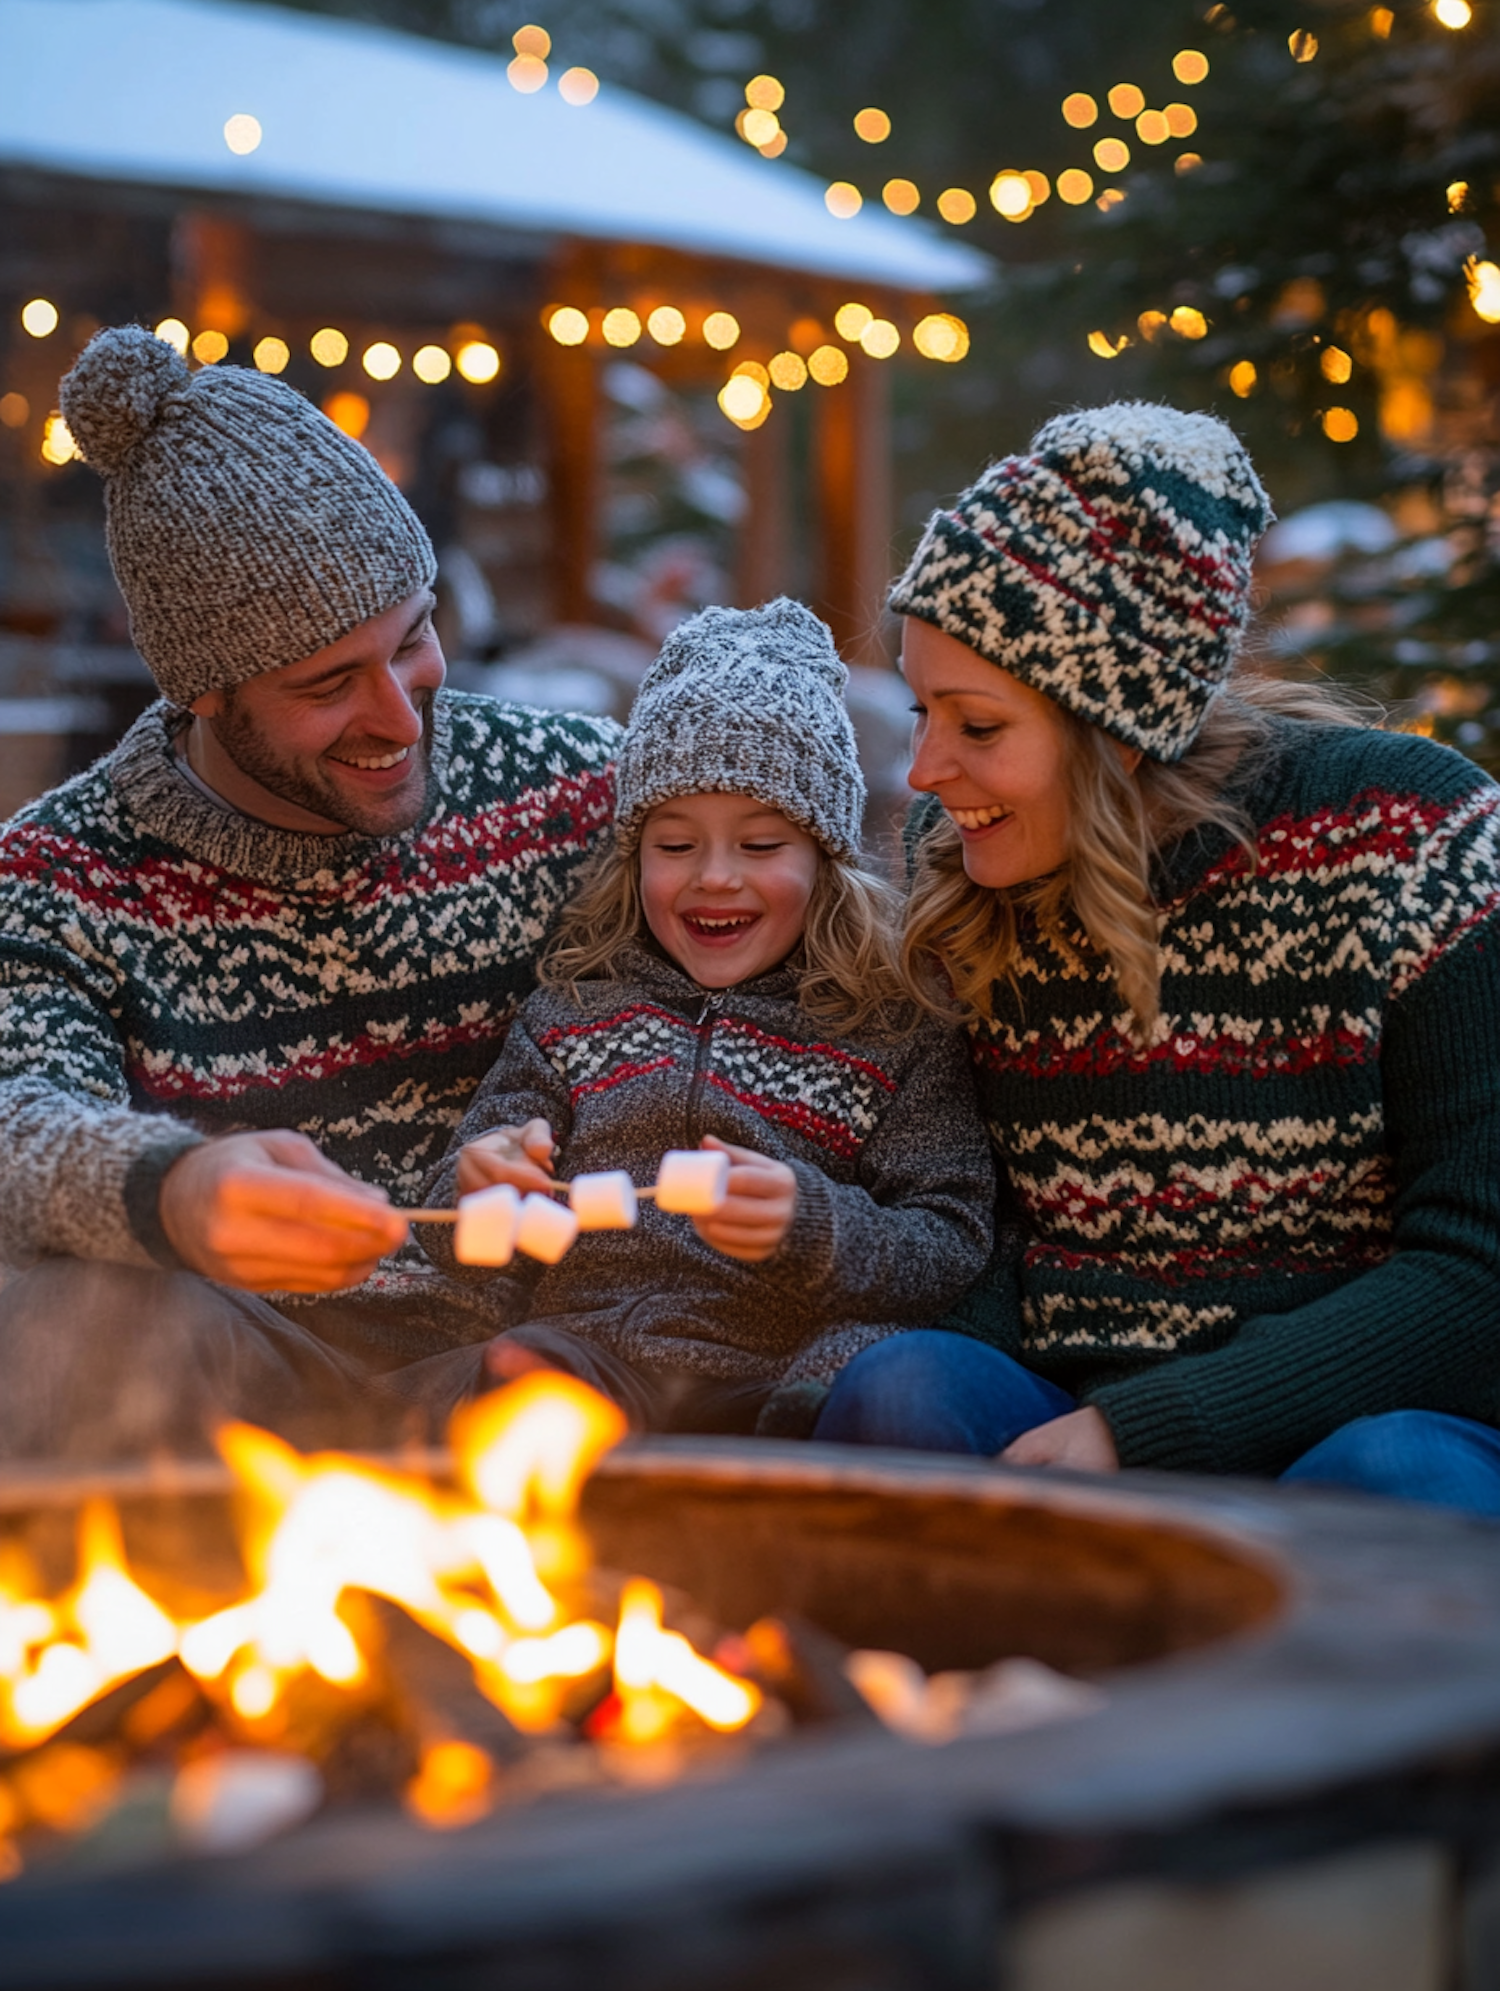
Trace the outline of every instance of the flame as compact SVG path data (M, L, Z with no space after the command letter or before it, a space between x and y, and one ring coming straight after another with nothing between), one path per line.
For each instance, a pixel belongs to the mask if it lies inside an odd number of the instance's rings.
M623 1589L614 1655L614 1684L620 1707L618 1731L623 1740L652 1742L675 1725L680 1709L688 1709L710 1727L725 1733L744 1727L759 1709L762 1698L755 1686L737 1678L700 1656L683 1634L663 1629L661 1590L646 1579L632 1579Z

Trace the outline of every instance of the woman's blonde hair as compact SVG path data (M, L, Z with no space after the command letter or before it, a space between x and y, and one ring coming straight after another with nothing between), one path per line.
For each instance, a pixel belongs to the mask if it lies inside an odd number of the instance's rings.
M1234 775L1246 776L1271 746L1273 716L1336 724L1378 724L1379 710L1334 687L1270 679L1240 665L1213 704L1191 748L1172 765L1145 759L1131 772L1110 735L1058 707L1068 738L1068 857L1062 866L1043 880L1001 890L976 884L964 873L961 837L946 815L925 832L917 847L901 956L909 988L929 1009L952 1016L949 988L963 1012L991 1019L996 983L1017 984L1020 918L1028 914L1040 937L1076 968L1081 939L1108 960L1138 1043L1149 1042L1160 1014L1159 914L1150 889L1151 867L1162 849L1190 830L1218 828L1237 842L1252 870L1258 861L1256 826L1226 786Z
M837 1033L899 1038L917 1027L924 1005L910 994L901 964L901 897L885 880L821 849L801 942L790 963L798 974L797 1001L813 1020ZM538 975L544 987L568 989L577 1001L582 982L618 980L621 949L648 936L640 888L639 849L622 852L612 837L587 868L543 956Z

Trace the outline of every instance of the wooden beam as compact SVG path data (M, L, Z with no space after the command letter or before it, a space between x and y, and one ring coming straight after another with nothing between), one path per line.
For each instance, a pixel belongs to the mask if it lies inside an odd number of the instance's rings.
M818 608L832 628L841 652L851 661L880 665L889 662L880 634L883 604L890 577L892 526L889 395L889 374L886 364L854 354L848 379L838 387L805 389L816 394L815 485L819 549Z

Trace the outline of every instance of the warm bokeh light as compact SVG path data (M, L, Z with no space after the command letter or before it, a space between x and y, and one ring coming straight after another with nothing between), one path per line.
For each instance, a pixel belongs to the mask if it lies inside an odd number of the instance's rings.
M1180 177L1188 175L1200 168L1203 163L1202 155L1194 150L1180 155L1174 163L1174 172Z
M825 205L830 214L841 220L852 218L858 214L863 204L863 198L859 191L851 182L838 181L829 185L824 194Z
M217 364L225 358L229 350L229 341L223 333L215 329L208 329L201 332L192 340L191 349L194 358L202 365L207 366Z
M1148 110L1142 112L1136 121L1136 132L1142 143L1153 146L1165 143L1172 134L1167 118L1160 110Z
M1062 115L1070 126L1077 129L1087 128L1097 122L1099 111L1097 101L1089 94L1076 91L1063 100Z
M1320 356L1320 370L1324 378L1334 384L1345 384L1352 378L1353 364L1351 357L1347 352L1335 346L1329 346L1323 350Z
M737 120L737 128L742 138L754 147L759 148L772 143L781 130L778 117L773 111L751 107L742 112Z
M1113 340L1103 330L1095 330L1088 333L1087 342L1089 348L1096 356L1106 359L1113 359L1126 349L1131 342L1128 336L1123 334L1117 340Z
M47 417L40 452L43 459L54 466L63 466L78 457L80 453L69 429L60 412L53 412Z
M883 110L873 107L868 107L858 112L852 122L856 133L863 141L873 144L883 143L889 136L892 128L891 118Z
M554 341L563 346L574 347L582 345L588 337L589 325L587 315L576 307L564 306L553 311L547 319L547 330Z
M1204 81L1208 74L1210 66L1207 57L1199 51L1184 48L1174 56L1171 66L1176 79L1186 85L1194 85Z
M768 390L771 384L771 376L767 366L754 359L745 359L738 363L733 370L731 378L744 377L751 379L764 390Z
M776 354L769 363L768 372L771 383L779 390L787 392L799 391L805 386L808 376L807 366L801 355L788 350Z
M12 391L0 396L0 425L10 429L22 428L29 418L30 405L26 397L18 392Z
M870 307L860 302L849 302L839 306L834 315L834 326L840 337L851 342L858 341L866 327L873 321L874 314Z
M873 318L860 335L859 344L869 357L882 360L892 357L900 347L900 332L892 321L880 318Z
M977 210L977 203L974 196L968 190L960 188L947 188L938 198L936 205L941 218L953 225L964 225L973 220Z
M487 341L475 339L464 342L455 357L456 368L465 380L476 385L488 384L499 375L501 368L501 356L497 348Z
M507 66L507 77L512 87L521 94L535 94L545 86L549 73L547 63L539 57L531 54L518 54Z
M20 314L20 321L24 329L31 337L39 339L49 336L58 327L60 313L51 301L44 298L34 298L24 305Z
M779 112L785 101L785 88L777 78L768 74L761 74L753 78L746 84L744 93L747 105L753 108Z
M180 319L169 317L159 322L154 328L155 336L172 346L179 354L185 357L190 347L190 332L186 324Z
M989 189L989 198L995 210L1005 218L1012 221L1024 220L1030 214L1035 203L1030 183L1024 173L1006 168L996 175Z
M1198 122L1196 112L1186 103L1171 103L1166 106L1163 114L1170 136L1179 139L1189 137L1197 130Z
M748 374L737 373L726 382L717 397L719 407L729 420L741 427L757 426L769 409L769 397L764 386Z
M1449 184L1444 191L1449 212L1460 212L1465 208L1470 196L1470 183L1465 180L1458 180Z
M939 362L956 363L967 355L970 343L968 328L962 320L949 313L929 314L918 322L913 332L913 345L923 357Z
M1253 361L1243 360L1236 363L1228 370L1227 381L1232 391L1238 398L1245 399L1253 392L1258 380L1258 371Z
M830 345L821 345L809 357L807 363L809 376L820 386L829 387L840 383L846 379L849 368L848 356L841 348Z
M1108 212L1125 201L1126 195L1123 190L1107 186L1100 194L1094 203L1101 212Z
M256 343L252 355L254 366L261 372L270 375L280 375L290 362L290 348L283 339L273 336L266 336Z
M1357 416L1351 410L1341 407L1333 407L1324 412L1321 419L1323 430L1328 439L1337 443L1345 443L1353 440L1360 430Z
M1309 30L1299 29L1293 31L1288 37L1288 48L1293 58L1297 63L1302 64L1312 61L1318 53L1320 44L1317 36Z
M392 379L400 371L402 360L398 349L387 341L378 341L371 344L363 353L361 363L364 370L372 379L383 382Z
M646 329L655 343L665 348L677 346L684 338L687 327L686 319L683 313L675 307L664 304L651 311L646 321Z
M778 130L774 137L765 144L757 148L761 155L768 159L778 158L786 150L788 142L787 133L783 130Z
M310 342L310 352L315 361L326 368L333 368L342 364L348 356L349 342L346 336L335 328L325 327L314 334Z
M249 113L238 113L230 117L223 126L223 136L229 151L240 156L249 155L258 149L263 140L263 129L258 119Z
M616 348L626 348L638 342L642 329L640 318L636 312L627 307L614 307L606 313L602 322L601 331L606 344Z
M916 211L920 203L920 193L914 182L904 178L894 178L886 183L882 191L882 200L890 212L902 216L908 216Z
M1069 168L1058 176L1056 187L1059 198L1067 205L1080 205L1085 203L1093 196L1094 182L1091 175L1079 168Z
M1137 324L1141 336L1151 342L1155 342L1160 332L1168 323L1167 314L1155 309L1144 311L1138 315Z
M448 378L452 370L452 360L444 347L428 344L418 349L412 360L412 370L416 377L424 383L431 385L439 384Z
M1472 18L1472 8L1468 0L1433 0L1432 13L1439 24L1449 30L1460 30L1468 26Z
M1181 305L1173 310L1168 321L1172 331L1187 340L1199 340L1205 336L1209 328L1204 314L1193 306Z
M1492 261L1481 261L1471 258L1464 267L1471 305L1477 315L1487 323L1500 323L1500 266Z
M1145 108L1146 100L1143 92L1135 84L1118 84L1109 89L1107 101L1114 115L1122 119L1133 119Z
M580 107L590 104L598 96L600 85L598 76L586 67L576 66L568 69L560 76L557 86L559 94L568 105Z
M1098 166L1105 172L1118 172L1128 165L1130 158L1129 147L1121 140L1111 136L1097 141L1093 149L1093 155Z
M1369 21L1371 31L1377 38L1384 39L1388 38L1394 24L1394 13L1392 9L1384 7L1376 7L1371 10Z
M709 313L703 321L702 333L705 343L716 351L727 351L737 343L741 335L741 328L738 320L729 312L720 310Z
M545 60L552 52L552 39L548 31L535 24L525 24L512 34L512 46L516 54L533 56Z
M1034 168L1025 170L1023 176L1026 180L1030 189L1033 205L1039 206L1045 203L1051 196L1051 185L1046 175L1039 170Z
M804 358L826 339L824 326L818 319L804 315L795 320L787 332L788 344Z

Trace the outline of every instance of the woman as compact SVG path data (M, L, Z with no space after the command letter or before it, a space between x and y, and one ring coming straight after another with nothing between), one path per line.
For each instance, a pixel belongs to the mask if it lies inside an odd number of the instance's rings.
M1500 1128L1500 789L1452 750L1356 724L1325 696L1248 677L1235 654L1248 614L1251 553L1271 511L1242 446L1214 419L1135 403L1060 417L935 518L891 600L905 619L903 664L918 714L912 785L937 799L916 848L906 948L914 971L939 969L963 1009L1002 1176L1006 1250L945 1331L909 1333L857 1357L826 1405L818 1435L1001 1455L1007 1462L1110 1470L1121 1464L1318 1479L1500 1515Z

